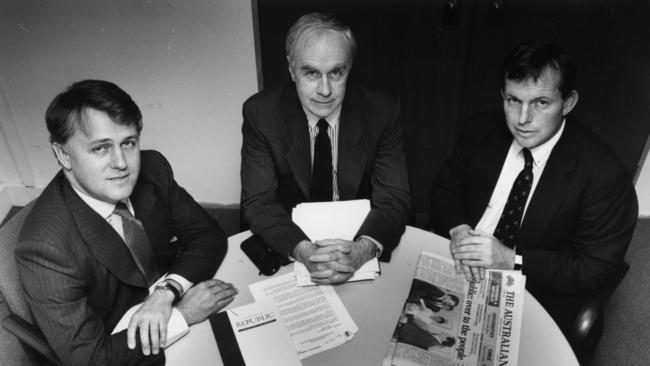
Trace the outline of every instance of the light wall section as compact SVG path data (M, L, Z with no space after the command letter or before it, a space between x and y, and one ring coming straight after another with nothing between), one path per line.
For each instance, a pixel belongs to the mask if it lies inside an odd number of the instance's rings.
M639 217L650 217L650 159L646 154L644 163L639 176L636 182L636 190L638 198L639 206Z
M23 0L0 0L0 83L15 126L33 173L36 187L43 187L51 180L58 168L50 149L43 117L47 106L53 97L72 82L88 78L111 80L130 94L142 110L144 121L142 148L160 150L171 162L177 181L199 201L209 203L235 203L239 201L240 187L241 106L244 100L258 90L255 58L251 2L243 0L164 0L117 0L109 1L67 0L45 1Z

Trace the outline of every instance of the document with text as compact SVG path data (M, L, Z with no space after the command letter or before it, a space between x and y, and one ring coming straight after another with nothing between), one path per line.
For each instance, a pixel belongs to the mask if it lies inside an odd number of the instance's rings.
M359 329L352 319L332 286L319 286L297 287L293 272L249 285L250 290L256 301L272 301L278 309L280 318L286 327L296 349L299 358L303 359L312 355L338 346L352 339Z

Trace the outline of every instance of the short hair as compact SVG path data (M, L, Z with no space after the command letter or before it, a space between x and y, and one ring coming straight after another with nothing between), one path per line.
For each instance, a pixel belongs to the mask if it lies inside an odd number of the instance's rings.
M113 83L101 80L83 80L72 84L54 98L48 107L45 116L46 123L50 136L50 142L64 144L74 134L82 119L82 114L86 109L91 108L106 113L114 123L130 126L135 125L139 133L142 129L142 112L128 94Z
M331 31L338 32L344 35L348 42L348 58L351 64L357 49L355 36L349 27L338 19L333 14L327 13L314 12L301 16L291 27L286 37L285 44L286 53L291 64L294 58L294 49L297 42L304 36L308 34L315 34L320 35L326 32Z
M576 80L576 67L569 55L556 45L547 42L535 41L521 44L512 51L506 58L502 68L501 75L502 89L505 88L505 79L521 82L531 79L536 83L548 67L558 72L560 79L558 83L558 88L561 93L563 98L567 98L575 88Z

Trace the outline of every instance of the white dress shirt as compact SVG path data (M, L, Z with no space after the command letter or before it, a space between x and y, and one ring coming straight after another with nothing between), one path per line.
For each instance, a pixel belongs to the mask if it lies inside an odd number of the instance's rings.
M329 126L328 131L328 135L330 139L332 158L332 189L333 195L332 200L337 201L340 199L337 176L338 156L339 118L340 120L341 106L340 106L335 110L325 119ZM319 118L305 111L308 121L310 140L310 147L311 165L313 168L314 149L316 137L319 131L317 125ZM379 257L383 251L383 245L371 237L363 235L362 237L365 237L375 244L377 248L377 256Z
M513 138L511 145L505 160L498 180L487 207L484 212L475 229L483 231L492 235L495 230L507 201L511 188L519 173L524 168L525 162L522 151L523 147ZM523 223L529 203L538 183L550 155L554 147L562 135L566 121L563 121L561 126L557 133L550 139L544 143L534 148L530 149L533 159L533 181L529 195L528 195L521 222Z

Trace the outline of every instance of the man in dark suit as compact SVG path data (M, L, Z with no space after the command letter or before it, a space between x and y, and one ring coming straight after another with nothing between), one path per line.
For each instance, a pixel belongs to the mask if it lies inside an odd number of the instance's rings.
M567 333L581 306L584 295L601 287L608 277L622 262L635 226L638 208L630 174L604 141L569 115L579 99L575 87L575 68L566 54L556 46L544 43L527 43L514 50L505 61L502 73L502 89L504 116L487 114L476 116L467 122L455 149L435 179L431 193L432 207L431 224L438 234L451 236L450 248L459 272L464 272L468 280L481 280L485 268L508 269L521 269L527 277L527 289L541 302L563 331Z
M399 104L395 99L347 83L355 48L354 38L349 28L330 16L317 13L302 16L287 33L286 48L290 74L294 83L277 90L258 93L245 102L243 109L243 138L241 171L242 189L241 205L245 220L253 232L278 254L302 262L310 270L313 280L318 283L337 283L346 281L362 264L376 256L387 262L403 232L412 206L402 140ZM360 199L365 198L371 201L372 209L361 226L353 242L334 238L314 243L291 221L291 208L302 202Z
M406 302L413 303L418 303L423 302L430 309L435 312L439 312L443 308L446 310L451 311L458 305L459 299L456 295L447 293L442 290L438 287L427 282L418 279L414 279Z
M156 151L140 151L139 142L142 120L140 111L128 94L111 82L86 80L74 84L54 99L47 110L46 119L53 150L61 169L39 197L22 228L16 253L19 271L33 318L64 365L120 365L165 364L164 353L159 350L165 347L168 333L181 332L231 302L237 291L231 285L212 278L227 250L226 238L218 224L174 181L170 164ZM131 317L127 329L110 334L127 310L138 303L143 303ZM170 316L181 323L180 329L167 329ZM162 274L164 279L153 286Z

